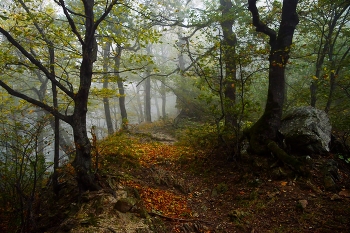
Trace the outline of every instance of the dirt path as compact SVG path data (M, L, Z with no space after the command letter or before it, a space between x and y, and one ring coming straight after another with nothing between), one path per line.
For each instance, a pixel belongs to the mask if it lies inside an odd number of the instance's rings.
M101 184L105 190L111 190L112 194L98 193L89 196L87 204L73 215L75 225L80 222L80 226L75 232L84 232L88 229L98 232L125 232L195 232L251 232L347 232L350 228L350 198L349 167L343 163L339 167L339 179L336 184L339 189L325 192L321 170L322 158L313 158L310 179L303 179L295 176L289 177L282 173L287 169L273 160L265 158L255 158L247 157L235 162L229 162L220 154L175 144L176 140L163 131L154 132L144 131L130 134L127 138L122 135L110 139L102 144L101 161ZM115 210L116 203L121 199L121 195L138 199L125 213ZM96 203L107 203L97 214ZM82 215L84 220L89 228L81 224ZM123 221L129 228L123 228Z
M307 179L295 177L288 178L271 171L267 165L275 162L261 157L256 161L250 159L234 163L229 162L217 155L209 155L204 151L191 151L191 148L183 148L173 144L174 140L164 134L152 135L157 141L162 143L156 145L144 158L146 162L141 172L134 173L147 185L155 190L170 191L184 202L187 209L183 209L183 213L177 213L169 218L161 218L169 224L168 232L335 232L347 232L350 227L350 213L349 170L340 171L341 176L337 184L338 189L330 192L323 189L320 160L314 158L311 177ZM165 202L160 205L148 205L149 210L168 216L167 213L172 207ZM156 201L156 197L150 201ZM282 165L281 170L285 169Z

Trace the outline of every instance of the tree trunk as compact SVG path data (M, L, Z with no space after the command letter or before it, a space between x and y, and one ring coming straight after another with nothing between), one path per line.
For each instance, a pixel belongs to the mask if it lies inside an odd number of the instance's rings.
M151 115L151 81L149 77L145 79L145 97L144 95L145 101L145 121L148 122L152 122ZM148 75L150 74L148 70L147 69L146 75Z
M161 114L160 116L160 110L158 102L158 100L157 95L154 99L155 101L155 105L157 113L157 119L160 119Z
M77 174L77 178L79 189L82 192L89 190L92 191L101 189L95 182L94 179L94 175L91 169L92 162L91 159L91 144L89 139L87 135L86 124L86 110L82 109L83 110L76 110L73 116L72 124L75 146L76 144L76 154L74 162L73 160L73 165Z
M145 118L146 122L152 122L151 115L151 80L149 76L150 76L150 70L148 66L146 69L146 77L147 77L145 81ZM150 55L151 53L151 45L147 45L146 49L147 51L147 55Z
M86 122L86 117L88 100L92 77L93 64L96 60L97 56L97 44L95 36L95 32L99 25L108 15L117 2L113 1L108 4L104 10L103 14L100 14L100 18L95 21L94 14L94 0L82 0L84 8L84 13L82 18L86 21L84 27L79 23L79 28L71 16L71 12L67 8L64 0L56 0L57 4L61 7L63 14L65 15L71 31L75 36L81 48L81 64L79 70L79 84L78 91L76 92L57 81L50 69L46 68L33 52L29 52L25 47L0 25L0 33L7 38L8 42L18 49L36 68L45 74L45 76L74 102L74 113L70 116L64 115L56 108L14 89L8 85L1 79L0 84L9 94L20 98L30 103L42 108L57 117L66 122L72 126L76 152L76 156L73 163L77 176L78 186L81 191L90 190L99 190L100 188L94 180L94 175L91 171L91 145L87 135ZM44 41L48 43L44 32L38 25L33 23ZM56 46L48 46L53 48ZM29 17L32 14L28 13Z
M327 54L328 54L328 58L330 62L333 62L333 58L332 58L334 50L334 46L336 43L340 31L343 27L346 21L340 20L343 22L339 23L338 22L342 17L345 11L347 11L346 15L349 14L348 7L349 9L349 3L345 3L340 5L334 4L330 13L330 20L325 22L324 24L319 26L323 29L320 36L321 38L321 42L318 49L317 54L315 78L312 82L310 86L311 98L311 106L316 108L317 94L318 84L320 79L322 78L321 75L322 68ZM329 109L330 106L326 106L326 110ZM327 17L325 15L325 20ZM331 86L331 91L333 87ZM332 80L331 83L332 86Z
M254 153L261 154L268 152L267 143L271 140L276 140L278 130L280 126L285 94L285 68L289 58L290 47L291 47L295 28L299 21L296 11L298 0L283 0L282 17L279 29L278 34L260 21L258 10L256 6L256 0L249 0L249 9L253 16L253 24L258 32L262 32L266 34L270 37L270 44L271 48L269 58L269 82L267 100L264 113L261 117L253 126L250 131L250 145L251 149Z
M111 46L110 42L106 42L105 45L103 52L103 71L105 74L104 73L103 83L103 87L104 89L108 89L109 81L108 70L109 64L110 50L110 46ZM112 119L110 110L109 97L103 97L103 101L105 114L106 123L107 125L108 135L112 135L114 132Z
M232 29L234 21L231 11L233 7L231 0L220 0L220 3L222 11L222 16L223 20L220 22L223 32L223 40L222 44L223 54L224 63L225 63L224 91L225 101L224 99L225 114L225 125L229 127L234 127L237 123L236 117L234 111L234 107L236 99L236 67L235 48L237 43L236 36Z
M140 94L140 87L142 86L138 85L136 88L136 98L138 107L138 111L140 115L140 119L139 123L144 122L145 120L144 116L144 112L142 106Z
M60 148L69 158L71 158L73 157L74 149L73 150L74 146L70 138L66 131L60 126L59 140ZM55 120L52 116L52 118L50 118L50 125L53 130L54 130L55 126ZM45 114L49 115L51 114L47 113Z
M186 43L186 42L183 38L182 33L180 30L177 34L178 38L178 41L177 45L178 49L180 52L178 55L179 66L180 72L180 87L182 88L186 86L186 81L184 76L185 64L185 60L183 55L184 51L184 46ZM176 105L179 115L181 111L182 110L180 106L181 106L181 102L183 102L179 96L181 95L176 95ZM183 91L179 92L183 94L186 93L186 90L182 90Z
M84 0L85 16L85 31L84 40L82 46L82 60L80 68L80 83L78 92L74 96L74 112L71 118L71 122L69 122L73 128L73 132L76 151L76 156L73 165L77 174L77 178L79 189L83 192L88 190L92 191L101 189L94 180L94 175L91 169L91 165L92 161L91 156L91 144L87 134L86 115L88 110L87 106L88 104L88 100L92 79L93 64L96 60L97 56L97 44L95 36L94 14L93 10L94 4L94 0Z
M163 119L166 119L167 118L166 109L166 88L164 84L163 82L166 81L164 79L163 81L161 84L161 91L162 107L162 115Z
M114 71L117 78L117 82L119 94L120 94L119 99L119 103L121 118L122 119L121 124L121 128L123 129L127 129L128 127L128 118L125 103L125 93L124 84L122 78L121 78L119 73L120 69L120 61L122 52L122 48L118 46L117 49L118 49L117 54L115 57Z

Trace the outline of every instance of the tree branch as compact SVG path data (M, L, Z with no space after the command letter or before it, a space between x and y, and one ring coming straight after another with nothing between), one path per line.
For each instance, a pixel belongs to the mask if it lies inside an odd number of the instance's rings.
M84 41L81 36L77 29L73 20L70 16L67 8L65 4L64 0L57 0L59 1L55 0L56 3L61 6L66 17L71 28L73 33L77 36L78 39L82 46L83 45L85 44Z
M4 88L10 95L15 96L24 100L45 110L49 112L53 115L58 117L59 118L69 124L71 123L71 117L62 114L52 107L43 103L44 102L39 101L28 96L13 89L5 83L4 82L0 80L0 86Z
M100 23L107 17L111 10L112 10L113 6L117 4L117 0L113 0L106 9L105 11L99 19L95 21L97 22L94 23L94 27L93 30L95 31Z
M46 75L46 77L70 97L73 98L74 98L74 93L69 90L54 78L50 72L41 62L36 59L21 45L4 29L0 26L0 33L2 33L12 45L16 47L27 59Z
M276 33L273 29L269 28L266 24L261 21L260 18L259 12L256 6L256 4L257 0L248 0L248 8L249 10L252 14L253 24L256 28L257 33L258 32L261 32L269 36L270 40L269 44L272 46L276 40Z

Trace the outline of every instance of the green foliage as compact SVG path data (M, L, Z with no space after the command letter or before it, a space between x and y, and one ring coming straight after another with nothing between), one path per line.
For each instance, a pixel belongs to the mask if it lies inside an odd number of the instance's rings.
M337 154L337 157L342 160L346 162L348 164L350 164L350 156L343 155L341 154Z
M177 131L177 137L179 138L179 142L178 142L180 145L191 146L195 148L202 149L210 149L208 150L215 148L218 144L218 133L216 125L205 123L189 122L189 121L183 124L187 126L182 127L184 128L180 127Z
M116 167L131 168L138 167L139 163L136 150L133 145L133 141L128 138L126 134L122 132L118 132L115 134L110 136L98 144L99 150L99 154L102 154L103 158L100 165L102 169L105 167ZM103 170L107 173L108 171Z

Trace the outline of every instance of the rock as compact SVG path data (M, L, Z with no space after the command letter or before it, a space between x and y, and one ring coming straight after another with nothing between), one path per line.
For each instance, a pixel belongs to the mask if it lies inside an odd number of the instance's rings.
M137 201L135 199L131 198L123 198L119 199L116 203L114 208L119 211L123 213L129 212L134 205L135 205Z
M290 148L291 151L300 154L305 154L316 153L323 154L329 152L329 144L331 140L331 125L329 119L327 115L324 111L314 108L310 106L294 108L290 111L283 117L281 127L279 131L283 136L285 140L286 145Z
M338 171L338 163L332 159L328 160L327 159L327 163L324 166L324 172L325 174L329 174L333 179L334 180L338 180L339 182L340 178Z
M338 166L337 162L331 159L325 163L323 168L322 170L324 178L324 186L326 190L331 191L335 191L337 188L336 181L339 180L338 167L336 166Z
M324 178L324 185L325 189L329 191L333 191L336 190L336 184L333 179L332 176L328 175L325 175Z

